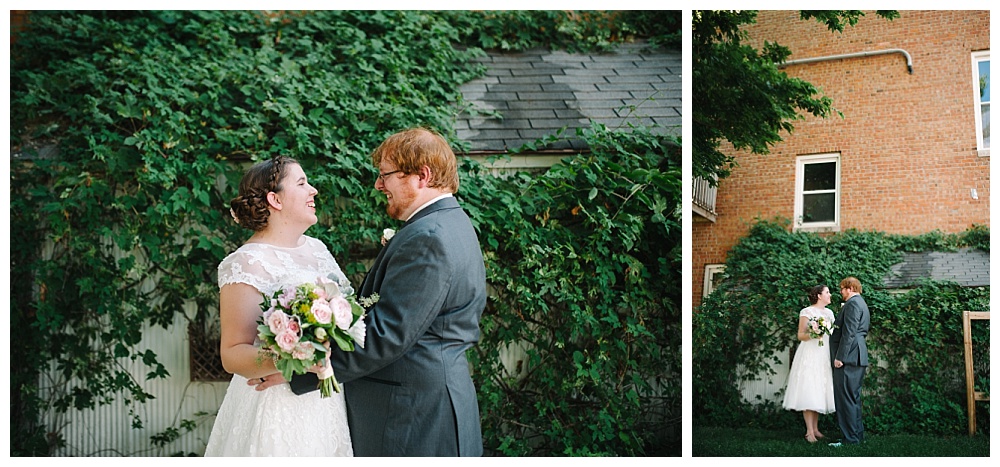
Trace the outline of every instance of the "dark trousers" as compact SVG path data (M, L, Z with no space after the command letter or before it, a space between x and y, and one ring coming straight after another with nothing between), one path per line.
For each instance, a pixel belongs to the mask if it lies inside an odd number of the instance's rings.
M862 384L866 367L853 365L845 365L840 368L833 368L833 377L836 417L840 428L843 434L843 443L854 444L864 441L864 427L862 419Z

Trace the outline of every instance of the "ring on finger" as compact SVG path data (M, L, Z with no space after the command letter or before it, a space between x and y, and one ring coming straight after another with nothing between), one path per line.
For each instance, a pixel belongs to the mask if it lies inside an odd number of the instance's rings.
M266 380L262 377L259 378L260 383L264 383L265 381Z

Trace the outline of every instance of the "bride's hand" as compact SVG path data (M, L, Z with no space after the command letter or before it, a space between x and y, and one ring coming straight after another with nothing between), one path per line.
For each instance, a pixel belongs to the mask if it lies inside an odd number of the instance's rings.
M264 377L248 379L247 384L251 386L255 386L255 391L262 391L270 387L287 383L287 382L280 372L268 375Z

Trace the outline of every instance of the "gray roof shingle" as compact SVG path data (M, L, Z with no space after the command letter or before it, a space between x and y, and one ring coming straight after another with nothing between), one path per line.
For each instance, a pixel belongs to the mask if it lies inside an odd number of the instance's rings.
M927 278L938 281L951 281L967 287L988 286L990 281L989 266L989 252L970 248L964 248L954 252L934 252L904 253L903 261L893 266L890 274L884 281L886 288L900 288L909 286L922 279Z
M644 42L622 44L610 53L572 53L537 49L516 53L490 52L479 60L488 67L486 75L462 86L463 97L480 109L499 112L503 119L464 113L460 115L456 127L459 138L470 143L470 153L487 153L506 152L546 136L555 134L559 128L567 127L563 135L567 140L547 145L545 150L586 149L585 144L575 138L575 128L587 128L593 120L611 128L626 127L626 121L636 125L659 125L657 132L679 136L681 132L681 52L677 50L650 50Z

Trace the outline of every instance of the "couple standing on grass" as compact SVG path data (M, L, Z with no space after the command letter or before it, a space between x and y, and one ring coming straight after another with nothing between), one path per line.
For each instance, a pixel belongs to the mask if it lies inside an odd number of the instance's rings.
M868 361L866 339L870 326L870 312L861 294L862 288L858 279L849 276L840 282L840 293L844 300L841 311L834 320L834 313L825 306L831 303L831 293L826 285L813 286L808 293L811 306L800 310L797 337L801 342L795 354L789 376L783 407L792 410L802 411L806 428L805 439L812 444L825 437L818 429L819 414L835 413L844 438L829 445L837 448L845 444L858 444L864 441L864 427L862 419L862 384ZM832 329L823 323L833 323Z

